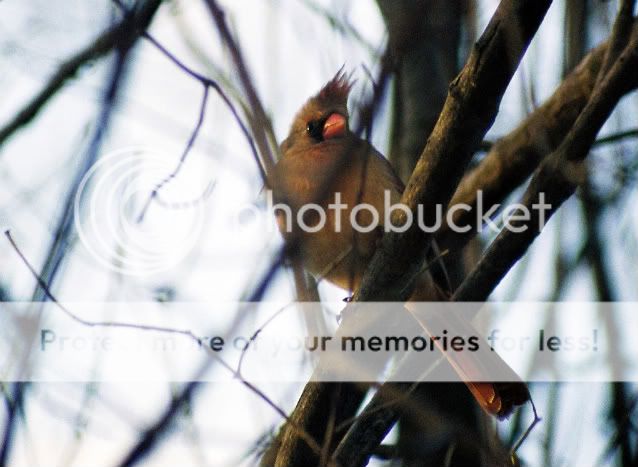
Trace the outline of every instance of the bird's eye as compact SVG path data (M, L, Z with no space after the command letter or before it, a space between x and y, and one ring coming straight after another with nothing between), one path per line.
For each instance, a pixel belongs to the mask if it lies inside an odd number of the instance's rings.
M322 126L322 122L318 120L309 121L306 128L307 133L314 139L319 142L323 140L322 130L323 130Z

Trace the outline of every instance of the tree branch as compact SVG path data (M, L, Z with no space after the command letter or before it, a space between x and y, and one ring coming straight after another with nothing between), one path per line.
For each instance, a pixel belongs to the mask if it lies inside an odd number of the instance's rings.
M509 134L496 142L481 162L464 177L450 202L450 206L463 204L472 207L471 211L458 210L452 218L453 224L460 227L475 226L478 193L481 192L485 212L496 204L500 203L529 177L547 155L557 148L586 104L592 92L606 52L607 42L589 53L582 61L562 82L549 99L532 113ZM465 233L455 232L449 223L445 223L435 236L440 248L457 250L464 246L478 232L474 229Z
M638 67L638 24L635 20L629 43L597 87L563 142L543 163L539 168L522 198L521 202L530 212L529 220L512 222L517 229L525 227L524 232L516 233L511 229L503 229L487 250L475 268L451 298L458 301L485 301L508 271L523 255L540 232L539 223L539 212L532 208L533 204L538 203L542 192L551 207L546 214L546 219L550 218L556 211L575 191L579 182L577 175L582 161L586 158L598 132L613 110L622 96L637 85L638 78L635 71Z
M92 43L62 63L40 92L34 96L28 104L14 116L12 120L0 129L0 148L5 141L19 129L33 120L48 102L67 82L76 76L81 67L92 61L102 57L111 51L131 30L144 29L154 14L161 0L142 2L140 8L136 9L132 15L127 15L118 23L109 27L96 38Z
M464 204L471 207L469 211L457 210L452 217L453 224L459 227L472 226L471 230L467 232L453 231L450 224L446 222L436 234L436 241L442 249L459 250L477 233L475 226L478 192L482 195L483 210L487 212L491 207L502 202L531 175L545 157L557 148L588 101L592 93L608 47L609 40L593 50L583 59L578 67L570 73L546 102L524 120L515 130L492 145L488 153L482 161L464 177L455 193L449 206ZM627 138L638 136L638 130L633 129L600 138L595 141L593 147L618 141ZM629 83L627 93L638 87L638 82Z
M495 119L501 99L523 55L550 5L552 0L503 0L499 5L484 33L475 45L465 66L459 75L452 83L442 112L403 194L402 200L410 209L416 219L417 207L421 209L425 220L434 219L438 205L447 206L472 156ZM424 261L424 254L432 239L432 234L424 233L414 221L405 233L390 232L385 235L368 268L355 298L359 300L405 300L411 293L411 288L406 286L418 273ZM395 225L404 225L405 213L395 212L392 220Z
M273 130L252 82L249 72L242 55L238 44L232 35L228 27L225 16L225 12L221 9L215 0L205 0L218 31L223 41L231 55L234 65L239 75L240 80L248 101L250 112L248 119L250 126L261 156L261 162L267 177L271 174L275 160L272 154L277 152L276 144ZM271 150L270 142L276 147Z

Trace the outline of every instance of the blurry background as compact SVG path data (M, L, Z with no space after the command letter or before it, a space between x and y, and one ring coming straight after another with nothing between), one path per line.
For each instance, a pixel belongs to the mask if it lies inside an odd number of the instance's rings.
M47 103L33 120L0 143L0 228L9 229L24 255L46 278L59 301L117 302L154 301L160 314L165 301L230 302L246 298L269 266L281 241L264 206L261 177L249 147L227 106L212 89L202 115L202 86L146 40L139 40L127 58L113 107L104 102L118 62L114 53L91 61ZM344 65L358 79L350 100L351 113L368 96L389 36L384 19L402 22L401 11L426 11L427 31L407 29L408 55L379 110L372 139L377 148L390 156L405 180L445 97L446 85L466 59L469 48L499 3L491 0L413 2L298 0L242 0L221 2L279 142L284 139L296 110ZM634 92L623 100L599 135L629 134L597 146L590 157L591 177L587 193L570 199L494 294L495 300L637 300L638 278L636 159L637 97ZM181 386L162 383L74 383L88 378L64 367L69 383L36 383L23 386L24 402L16 413L8 466L116 465ZM121 10L109 0L0 1L0 127L11 121L68 58L84 48L107 27L121 20ZM568 385L536 386L532 391L544 419L521 449L520 457L531 465L627 465L617 444L620 424L636 459L636 385ZM282 423L280 416L237 381L203 385L190 403L175 417L169 434L151 451L144 465L254 465L260 444ZM618 6L615 1L563 0L554 2L506 94L497 120L486 138L491 142L506 134L543 102L587 51L607 38ZM148 31L185 65L218 82L239 110L246 103L232 59L224 48L204 2L173 0L162 3ZM0 241L0 295L3 301L26 301L43 296L25 265L5 238ZM173 171L201 115L204 123L178 175L149 206L141 223L136 222L154 186ZM263 383L259 388L286 411L292 409L302 386ZM289 270L281 269L267 289L266 300L294 301L295 289ZM103 160L73 206L69 191L83 176L90 157ZM233 315L205 318L191 326L223 331L234 319ZM498 428L506 439L526 425L527 412ZM343 299L347 293L320 282L319 293L326 301ZM409 136L410 116L419 115L417 142ZM3 398L11 401L17 388L12 383L1 383ZM3 339L15 331L7 315L1 317ZM238 221L238 211L253 205L258 215ZM410 82L411 66L424 70L417 81ZM60 312L50 303L43 308L43 315ZM3 426L12 404L2 404ZM291 326L302 325L297 316L289 316ZM68 213L75 216L60 230Z

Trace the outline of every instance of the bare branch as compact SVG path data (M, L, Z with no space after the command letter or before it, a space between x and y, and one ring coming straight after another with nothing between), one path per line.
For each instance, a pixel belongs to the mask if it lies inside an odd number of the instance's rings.
M483 207L486 212L493 206L502 202L533 173L544 158L558 147L588 101L593 91L609 42L609 40L590 52L581 62L564 80L548 100L521 123L515 130L492 145L483 160L463 178L451 201L450 206L463 204L472 207L471 211L459 210L455 212L452 220L454 224L460 227L475 225L476 213L479 192L481 192ZM476 235L476 228L464 233L454 231L447 222L435 235L439 246L455 251L461 248ZM594 146L611 143L624 138L638 136L638 130L630 130L606 137L599 138ZM633 81L626 93L638 87L638 83Z
M140 8L136 9L132 15L127 15L118 23L109 27L86 47L68 59L64 61L45 85L31 100L26 106L16 113L13 119L0 129L0 148L5 141L19 129L33 120L49 101L67 82L75 77L80 69L88 63L104 56L111 51L125 37L130 34L131 30L145 29L150 20L161 2L157 0L140 2Z
M403 194L402 200L415 214L418 207L422 209L424 219L435 219L437 205L447 205L471 158L495 118L501 98L523 55L550 5L552 0L535 1L527 0L502 0L481 38L475 46L465 66L459 75L451 84L443 110ZM405 287L419 271L432 236L422 231L415 222L405 233L390 232L384 235L381 247L376 251L355 297L360 300L406 299L412 291ZM399 215L393 217L394 225L402 225L405 220Z
M638 128L632 129L615 133L599 138L594 142L593 147L601 146L606 144L615 143L625 139L638 137Z
M143 37L153 44L156 48L179 68L187 74L205 86L210 87L216 92L230 111L233 116L250 148L252 154L256 162L263 180L266 181L265 173L258 155L253 138L232 102L226 93L218 82L199 73L188 67L156 39L148 33L144 31Z
M631 32L634 21L633 12L636 0L621 0L619 12L614 23L604 61L596 84L600 84L602 80L625 48Z
M231 34L225 19L225 13L219 6L215 0L205 0L207 5L222 39L230 53L247 97L250 108L249 122L258 147L261 155L261 162L267 177L271 173L274 166L274 157L269 142L276 146L276 139L269 120L259 99L242 55L239 46Z
M523 255L539 233L539 212L531 207L538 202L541 192L545 197L545 201L552 206L545 215L547 219L573 194L579 181L574 175L579 170L579 164L588 154L598 132L622 96L636 84L637 79L635 71L638 67L638 22L635 21L630 40L623 52L597 87L563 142L542 164L533 178L521 201L532 212L529 221L513 222L518 227L526 227L524 232L514 234L513 229L503 229L488 249L475 268L456 291L452 299L459 301L485 301L508 271Z
M197 122L178 162L174 170L154 187L143 207L137 219L138 224L142 222L151 202L157 198L158 193L163 187L177 176L181 169L198 135L204 121L209 92L209 87L206 85L203 86L203 93Z
M148 32L144 30L140 32L143 38L147 40L159 51L174 64L185 73L203 85L205 89L204 96L200 113L201 118L198 123L189 143L191 146L202 123L204 109L208 94L208 88L213 88L230 111L239 127L250 148L263 180L266 181L266 175L257 152L254 141L251 135L232 102L218 82L201 74L189 67L178 58L171 52L159 41ZM120 0L112 0L125 14L128 11ZM185 158L186 154L181 157Z
M212 362L216 362L229 371L246 387L277 412L315 452L320 453L320 448L313 438L295 424L281 408L256 386L241 376L239 369L235 369L217 354L207 347L202 347L209 357L196 372L192 379L174 399L158 421L149 429L145 433L136 445L125 458L120 465L125 466L135 465L141 459L159 439L160 435L167 430L179 407L189 400L197 387L201 378L209 368ZM51 302L66 315L71 319L84 326L91 327L103 327L129 329L133 329L145 332L157 332L180 335L191 339L199 345L201 341L192 331L158 326L112 321L92 321L83 319L59 302L50 289L48 285L22 253L13 239L9 231L5 231L5 235L13 248ZM264 292L281 263L275 261L249 299L249 303L261 300ZM230 325L231 330L236 329L245 314L237 313L234 323Z

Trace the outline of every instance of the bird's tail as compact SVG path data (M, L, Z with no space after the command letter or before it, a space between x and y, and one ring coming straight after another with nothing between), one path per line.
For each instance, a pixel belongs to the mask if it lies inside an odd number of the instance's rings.
M466 315L462 316L451 303L447 302L444 307L436 307L435 312L420 313L425 309L433 309L430 303L423 306L413 301L407 304L408 311L420 310L412 314L434 342L457 374L467 386L481 407L488 413L501 419L509 416L516 406L524 405L531 398L527 386L516 373L496 352L492 350L488 343L474 327ZM465 351L459 352L451 351L443 346L443 342L433 338L440 335L445 330L449 336L477 336L479 348L484 350L477 352ZM418 300L419 296L413 296L411 300Z

